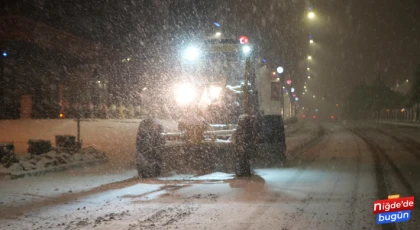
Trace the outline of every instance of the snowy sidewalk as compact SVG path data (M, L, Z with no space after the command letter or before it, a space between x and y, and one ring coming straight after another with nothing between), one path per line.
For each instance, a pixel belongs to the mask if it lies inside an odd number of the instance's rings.
M373 122L383 124L387 124L399 126L406 126L420 128L420 123L418 122L408 122L396 121L380 120L379 121L375 120L376 121L370 121Z
M6 206L12 207L25 205L29 203L36 203L40 201L57 197L67 194L83 192L100 186L129 179L134 177L137 175L137 171L133 169L125 169L118 167L114 167L110 163L93 167L87 167L68 170L63 172L59 172L36 177L27 177L15 180L0 180L0 190L2 195L0 197L0 214L7 210L1 210Z

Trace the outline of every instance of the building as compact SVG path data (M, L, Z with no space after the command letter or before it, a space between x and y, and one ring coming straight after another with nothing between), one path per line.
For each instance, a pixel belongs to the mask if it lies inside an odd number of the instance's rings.
M83 39L72 34L52 27L40 22L17 15L1 15L0 20L0 47L2 54L0 62L0 119L35 118L58 118L65 105L77 101L99 103L105 94L100 92L107 89L106 80L103 75L109 75L110 71L102 67L109 65L109 58L111 51L105 48L101 44Z

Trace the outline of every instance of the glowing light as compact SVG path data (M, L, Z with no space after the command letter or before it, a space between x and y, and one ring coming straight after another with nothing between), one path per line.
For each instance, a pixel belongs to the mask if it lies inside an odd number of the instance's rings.
M287 80L286 82L289 86L290 84L291 86L292 82L291 80Z
M314 41L312 39L308 42L313 43Z
M331 116L331 119L334 119L334 116Z
M60 113L59 116L59 118L64 118L64 114L62 113Z
M281 74L281 72L282 74L284 70L283 67L278 67L277 69L277 73Z
M310 75L309 77L308 75L308 79L311 79Z
M220 96L222 89L221 87L215 86L210 86L209 91L209 95L211 99L218 99Z
M3 52L2 55L3 57L7 57L8 55L8 53L7 52Z
M406 81L407 82L409 82L408 78Z
M312 57L310 56L307 57L308 60L312 60Z
M309 12L308 15L309 20L310 19L314 19L315 17L315 13L313 12Z
M265 64L267 62L266 59L263 58L262 60Z
M298 101L300 99L297 97L296 96L295 101Z
M309 71L310 69L308 66L307 70Z
M304 87L306 90L306 85Z
M221 32L216 32L215 36L218 37L220 37L222 35Z
M295 90L294 88L291 88L291 91L292 93L296 91Z
M218 27L220 27L220 24L216 22L213 23L213 24Z
M244 46L243 48L243 52L246 54L250 52L251 50L252 49L248 46Z
M275 76L276 74L276 72L272 72L272 75Z
M196 60L199 57L200 53L199 49L195 47L188 47L185 52L184 55L185 58L192 61L192 60Z
M176 101L180 105L185 105L189 104L195 99L196 95L196 91L193 85L187 84L180 84L182 85L177 85L174 92Z

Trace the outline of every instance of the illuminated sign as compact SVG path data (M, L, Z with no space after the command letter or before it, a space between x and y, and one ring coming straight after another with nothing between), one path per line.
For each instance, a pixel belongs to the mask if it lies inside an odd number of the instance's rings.
M248 44L248 38L245 36L241 36L239 39L240 43L243 44Z

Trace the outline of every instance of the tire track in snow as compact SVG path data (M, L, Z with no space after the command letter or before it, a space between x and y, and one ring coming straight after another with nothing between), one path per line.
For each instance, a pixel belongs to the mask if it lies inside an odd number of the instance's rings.
M353 224L354 224L356 209L355 211L356 206L357 196L359 187L360 177L360 173L361 153L361 149L360 144L357 137L353 132L352 134L353 138L357 146L357 152L356 167L356 171L355 184L352 191L351 196L350 202L348 210L350 210L347 215L346 222L348 228L353 228Z
M354 129L352 130L351 130L354 134L358 136L365 142L369 149L371 153L374 160L374 164L376 181L377 197L381 197L384 198L388 196L389 194L388 190L389 191L386 180L385 179L385 175L383 165L383 163L380 157L385 155L384 150L381 148L375 143L373 141L362 134L361 134L359 129ZM385 230L396 230L397 228L396 223L391 223L393 224L382 225L382 229Z
M347 229L351 229L354 221L355 205L357 198L357 193L359 185L360 171L361 151L360 146L355 135L353 133L349 132L353 136L357 146L356 169L356 177L355 184L352 191L348 207L349 212L347 213L346 224ZM309 198L305 201L306 203L303 208L297 208L296 212L292 213L293 222L281 228L285 230L291 229L301 220L300 217L305 213L305 209L309 206L311 201L313 197L308 193ZM328 203L335 192L337 185L340 180L340 178L338 175L335 179L334 185L329 193L326 205L328 205ZM317 221L315 229L319 229L318 228L321 222ZM294 220L298 219L298 221Z
M313 139L307 143L297 151L292 152L295 154L301 154L307 152L321 152L318 150L324 149L330 141L331 137L330 134L326 136L325 130L320 124L319 126L320 130L317 137ZM247 219L251 218L255 221L262 217L274 202L275 204L281 196L278 194L271 194L265 201L262 206L256 209ZM287 180L283 187L288 188L295 184L300 177L314 162L319 156L319 154L312 154L310 158L306 161L302 162L308 164L300 169L296 172L294 174L289 180ZM304 209L298 208L295 216L298 218L303 213ZM308 197L302 201L307 202L306 207L309 203L308 201L312 199L312 197ZM249 227L243 228L245 227L240 227L240 229L251 229L252 225L247 226Z
M419 143L408 137L402 138L396 136L388 133L384 131L379 129L375 129L375 131L380 133L391 138L396 142L401 144L407 152L411 153L416 159L420 160L420 143Z

